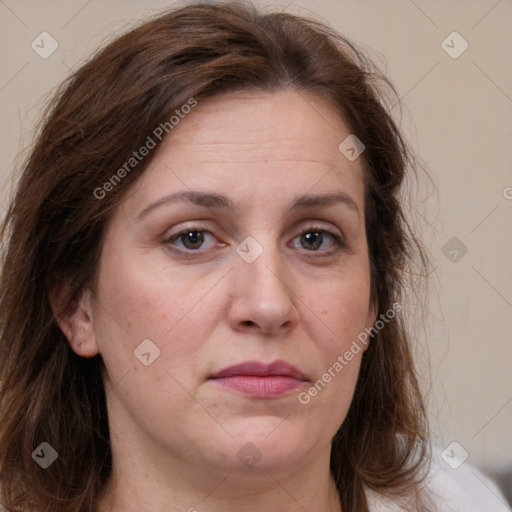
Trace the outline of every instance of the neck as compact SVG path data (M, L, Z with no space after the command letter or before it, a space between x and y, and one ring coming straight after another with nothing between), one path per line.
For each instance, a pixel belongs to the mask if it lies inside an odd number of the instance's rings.
M303 512L308 509L322 512L341 512L341 507L338 492L329 469L330 445L301 468L280 468L262 469L226 470L189 464L185 461L162 460L162 453L157 459L149 458L150 452L145 450L141 454L132 444L132 448L123 452L124 457L115 457L117 452L113 449L114 457L113 472L99 500L98 512L206 512L254 512L264 510L268 512Z

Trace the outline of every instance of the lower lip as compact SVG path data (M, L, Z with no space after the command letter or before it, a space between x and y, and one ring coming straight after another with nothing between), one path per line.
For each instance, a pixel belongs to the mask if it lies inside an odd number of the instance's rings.
M243 376L235 376L211 379L214 382L223 387L231 389L252 397L263 398L272 398L281 396L291 392L300 386L305 382L288 376L259 376L245 375Z

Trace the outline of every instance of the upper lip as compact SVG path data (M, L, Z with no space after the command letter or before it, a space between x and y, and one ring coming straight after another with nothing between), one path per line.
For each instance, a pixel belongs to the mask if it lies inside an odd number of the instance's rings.
M269 364L258 361L248 361L236 364L223 369L213 375L209 378L223 378L237 376L258 376L262 377L273 376L285 376L294 378L298 380L306 381L308 379L296 367L282 360L277 360Z

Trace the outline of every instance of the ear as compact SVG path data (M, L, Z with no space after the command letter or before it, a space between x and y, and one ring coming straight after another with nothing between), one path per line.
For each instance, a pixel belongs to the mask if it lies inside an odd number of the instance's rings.
M93 320L92 295L88 289L82 288L71 302L67 302L69 295L69 284L61 282L57 282L49 291L49 299L52 310L56 320L61 330L67 339L73 351L78 355L84 357L93 357L99 353L99 348L96 341Z

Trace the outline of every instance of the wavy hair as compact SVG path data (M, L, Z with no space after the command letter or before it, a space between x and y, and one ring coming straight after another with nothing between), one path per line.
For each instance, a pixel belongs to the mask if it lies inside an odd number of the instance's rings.
M0 282L0 489L6 509L15 512L94 512L99 494L113 469L101 357L81 358L75 354L58 326L50 306L49 291L58 283L68 283L67 307L73 304L83 287L95 280L106 224L113 211L152 159L153 151L100 200L97 192L147 139L153 131L191 98L199 100L243 88L274 91L289 87L327 97L354 134L364 143L365 218L371 271L371 300L380 315L402 300L412 268L420 267L419 275L427 273L427 255L407 222L401 194L404 178L414 170L414 158L393 118L387 96L398 99L392 84L362 50L321 21L284 12L262 12L242 2L198 2L171 10L139 25L102 48L66 80L53 95L24 166L2 227L2 264ZM427 424L403 315L399 315L375 335L363 356L358 381L348 415L333 438L330 464L344 512L368 512L365 488L397 496L418 489L427 460ZM57 449L59 457L49 470L42 470L32 459L33 450L44 440Z

